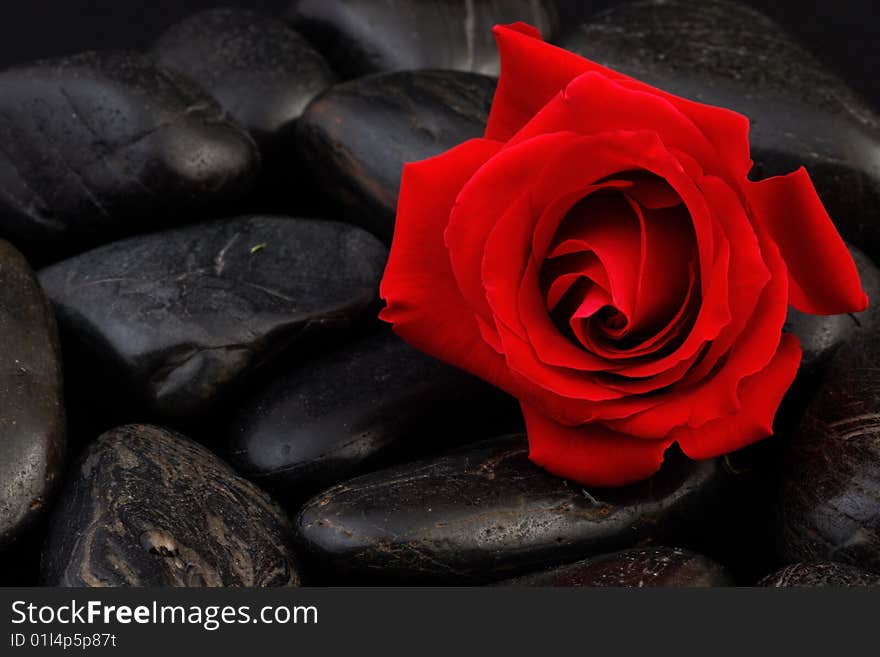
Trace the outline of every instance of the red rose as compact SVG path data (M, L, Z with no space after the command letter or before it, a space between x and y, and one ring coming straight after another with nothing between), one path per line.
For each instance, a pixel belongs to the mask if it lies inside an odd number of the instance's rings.
M501 75L484 138L471 140L435 158L405 166L394 238L381 292L388 305L381 314L408 343L511 392L522 403L533 461L556 474L592 485L619 485L643 479L658 469L666 449L675 441L693 459L726 454L771 434L773 417L802 357L797 337L781 333L788 305L812 314L832 314L862 310L868 305L854 264L805 171L751 183L748 119L734 112L678 98L541 41L534 27L518 24L494 28L501 58Z

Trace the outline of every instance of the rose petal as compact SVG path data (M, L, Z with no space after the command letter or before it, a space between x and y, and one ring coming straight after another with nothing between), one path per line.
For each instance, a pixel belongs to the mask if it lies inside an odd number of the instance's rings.
M484 162L499 151L500 143L477 139L469 141L437 157L405 166L392 245L379 292L387 304L380 314L382 319L393 324L396 332L413 346L507 389L515 388L504 359L484 342L472 313L457 287L443 241L443 233L455 198L461 187Z
M472 309L489 324L493 323L492 312L485 297L482 277L482 266L486 240L498 221L523 192L540 173L542 165L572 139L570 134L560 133L536 138L515 148L499 150L489 163L466 179L446 220L444 239L458 287Z
M604 357L610 361L622 359L630 360L643 356L654 354L669 347L677 338L682 339L691 332L693 321L699 307L699 295L696 289L697 279L695 272L695 263L692 259L688 273L688 285L681 304L676 314L663 329L634 346L602 345L601 352Z
M562 242L574 239L587 244L600 261L607 275L614 306L629 318L633 316L638 283L639 270L642 248L642 237L639 219L623 196L608 193L591 195L572 208L563 221L557 233L557 239Z
M862 288L854 261L828 215L805 169L801 168L791 174L771 178L747 185L748 196L755 212L755 219L764 225L778 245L788 268L790 279L791 305L806 313L825 315L862 311L867 307L868 299Z
M683 206L655 210L643 209L634 202L632 206L639 218L642 235L642 252L632 322L627 335L636 334L652 336L677 315L685 300L689 282L689 266L695 255L695 237L688 213Z
M662 463L664 453L672 441L668 440L649 441L634 439L607 429L600 424L571 427L558 424L524 403L522 408L526 423L530 450L529 456L532 461L556 475L589 485L600 486L619 486L639 481L648 477L657 471Z
M596 281L596 277L600 279L606 275L598 259L592 252L586 252L581 255L585 264L579 265L566 264L566 270L574 273L565 273L554 277L546 292L546 310L551 313L558 305L560 301L571 288L573 284L580 280L587 280L603 289L607 295L608 290L607 285L603 285Z
M675 207L682 205L682 200L671 186L665 181L655 175L635 170L620 177L632 181L632 186L628 188L627 195L634 200L641 206L649 210L657 210ZM669 152L673 153L672 149L668 148Z
M697 428L712 420L739 410L743 403L737 394L743 379L765 369L777 352L786 312L787 279L784 275L784 264L775 246L759 227L759 240L768 266L771 272L771 280L763 289L757 305L742 331L742 336L725 355L721 365L710 376L687 387L671 391L664 396L663 404L607 423L613 429L647 439L654 439L686 425L692 428Z
M687 152L714 172L715 167L719 173L727 171L726 161L720 158L714 146L696 124L672 103L652 90L635 89L618 83L602 73L588 72L573 79L529 120L507 143L512 146L542 134L565 131L586 135L592 135L621 130L633 131L650 130L660 135L665 146Z
M544 390L546 394L539 396L538 404L543 408L558 407L565 404L566 400L584 402L599 402L621 398L625 394L602 384L587 373L569 369L552 367L538 359L533 345L520 337L502 323L498 323L497 328L503 347L503 351L507 358L508 367L535 386Z
M742 405L740 412L710 421L696 429L684 428L673 431L672 436L680 445L687 455L695 459L710 458L734 451L771 435L773 420L783 396L793 382L801 360L801 351L797 338L790 334L785 334L773 359L764 370L745 379L740 384L739 395Z
M731 347L739 338L754 313L762 292L772 278L764 259L758 239L738 196L719 177L703 176L698 181L718 224L724 232L731 246L730 295L731 321L712 343L703 360L689 375L687 380L693 382L701 380L715 367L719 359L728 354ZM767 356L760 361L765 362L777 345L768 343ZM781 306L776 308L776 315L781 323L785 310ZM779 275L786 276L780 267ZM776 264L781 266L781 262L777 257Z
M728 166L732 175L745 176L752 166L748 140L749 122L747 118L729 110L684 99L655 88L540 40L533 32L528 34L508 26L499 25L494 28L501 62L501 74L488 121L485 137L506 142L528 122L557 94L572 80L583 73L596 72L632 89L649 92L667 100L692 120L715 147L716 151Z

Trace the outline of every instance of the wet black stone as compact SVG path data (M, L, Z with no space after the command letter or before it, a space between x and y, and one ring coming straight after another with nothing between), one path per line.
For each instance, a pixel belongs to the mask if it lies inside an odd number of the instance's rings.
M559 41L561 46L676 94L740 111L752 120L751 141L755 165L752 176L757 179L788 172L806 165L827 208L845 237L877 260L880 254L880 160L875 156L880 146L880 121L874 111L841 81L825 69L768 18L742 4L717 0L651 0L644 2L622 4L569 31Z
M880 420L880 341L876 330L859 336L843 347L831 361L825 383L809 406L801 424L788 439L780 467L780 548L784 562L834 560L880 571Z
M520 21L525 21L539 28L546 38L553 38L558 31L559 25L555 3L542 0L481 0L450 2L446 0L388 0L381 2L370 0L296 0L285 14L294 26L313 41L341 74L347 77L357 77L370 73L409 69L447 69L479 72L494 75L498 74L498 55L492 32L493 25Z
M0 235L6 236L35 260L45 262L62 253L68 254L119 236L187 220L223 206L248 188L259 165L259 155L252 138L228 120L213 100L185 79L156 67L150 58L136 53L108 52L82 54L0 72Z
M38 523L50 503L62 473L65 450L65 429L59 347L54 318L36 277L21 254L7 242L0 240L0 380L0 549L10 548Z
M313 175L314 185L325 200L330 216L350 216L386 241L391 239L402 171L404 163L434 156L468 139L482 136L496 85L496 79L476 74L446 71L393 72L338 84L314 100L302 115L298 128L303 157Z
M728 586L733 585L733 580L723 567L704 556L679 548L647 547L627 550L600 556L507 581L505 585L537 587L655 587L678 588Z
M871 305L865 312L830 316L812 316L790 309L784 329L797 335L801 343L803 358L794 383L784 396L773 423L774 435L724 457L723 461L729 482L724 502L704 527L705 531L689 546L725 564L738 582L753 582L780 565L777 551L772 548L778 541L780 519L774 502L778 497L781 460L789 442L800 438L799 428L806 408L824 382L830 362L839 350L861 335L875 333L880 326L880 271L864 253L850 245L863 285L871 300Z
M826 316L808 315L790 307L785 325L784 331L793 333L799 337L803 354L799 378L812 375L822 368L841 346L858 334L871 331L877 326L880 315L880 272L874 262L859 249L850 245L849 248L858 269L863 288L868 295L870 302L869 308L865 312Z
M671 453L660 473L642 484L614 489L590 489L546 473L526 459L528 450L524 436L512 436L481 444L450 455L391 468L353 479L321 493L304 506L295 522L296 537L311 570L306 570L310 582L331 581L337 577L349 580L425 582L452 584L484 582L513 576L529 570L630 546L640 541L661 540L676 533L685 519L692 527L700 524L701 511L711 505L719 477L715 461L693 462Z
M275 193L289 196L293 193L289 185L298 185L300 173L295 142L295 122L311 99L336 81L336 76L324 58L299 34L280 20L244 9L222 8L200 12L174 25L159 37L151 52L162 65L189 77L212 95L226 111L257 140L263 157L263 194L267 193L265 187L285 185Z
M156 416L186 424L204 422L202 414L219 407L245 386L256 382L255 374L284 355L308 353L319 342L344 333L375 303L387 251L374 237L359 228L342 223L275 216L251 216L207 223L113 243L43 269L39 277L56 308L66 353L80 354L79 363L69 373L106 408L134 408L138 418Z
M290 525L282 511L266 494L242 478L210 452L181 435L148 425L128 425L107 432L89 447L67 481L54 514L43 557L43 580L49 586L258 586L262 587L297 586L299 579L290 547Z
M880 575L849 565L837 563L799 563L787 566L767 576L758 583L762 586L779 588L790 587L849 587L880 586Z
M320 356L288 372L246 400L232 425L229 447L231 460L237 469L282 500L304 500L316 492L362 471L374 469L414 455L422 456L446 448L515 429L522 421L517 403L489 385L419 352L387 329Z

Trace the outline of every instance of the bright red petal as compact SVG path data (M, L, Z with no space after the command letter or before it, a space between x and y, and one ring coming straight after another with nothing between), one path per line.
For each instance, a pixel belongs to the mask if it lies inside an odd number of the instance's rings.
M652 439L663 436L680 427L699 428L719 417L726 416L742 408L743 402L739 395L743 380L767 368L777 352L787 307L788 288L782 261L775 244L760 230L765 259L772 274L769 283L763 288L757 305L742 330L740 339L736 341L712 374L702 380L696 379L690 385L670 390L661 403L642 412L608 422L610 427L631 435Z
M680 445L685 453L692 458L699 459L714 457L739 449L771 435L774 416L784 395L794 380L801 358L801 351L797 337L790 334L785 334L773 359L764 370L745 379L740 384L739 395L742 406L738 413L711 421L696 429L684 428L674 431L671 435Z
M545 162L571 139L571 135L560 133L540 137L513 148L501 148L488 165L475 172L471 172L459 192L446 222L444 237L455 278L463 296L482 319L491 325L492 313L486 299L482 278L482 266L486 241L499 220L540 174Z
M599 423L572 427L560 425L524 403L522 408L527 428L531 460L556 475L588 485L599 486L620 486L643 480L657 471L662 463L664 453L672 441L668 440L647 441L633 438L608 430Z
M561 131L569 131L585 135L593 135L611 131L651 131L661 135L665 148L675 148L687 152L712 170L727 171L724 159L718 157L716 149L697 125L671 102L652 89L638 89L623 85L598 72L588 72L577 77L570 82L543 107L509 140L510 146L543 134Z
M754 220L765 226L778 246L788 268L790 279L790 304L806 313L824 315L863 311L867 307L868 299L862 288L854 261L828 215L805 169L801 168L790 174L748 184L748 197L754 211Z
M684 99L655 88L567 51L542 41L531 31L501 25L494 28L501 62L501 72L485 135L489 139L507 141L528 122L557 94L579 75L589 72L596 72L629 88L652 93L670 102L693 121L712 144L733 175L745 177L752 165L748 140L749 122L747 118L733 111Z
M563 49L551 46L540 39L508 26L499 25L493 29L499 52L501 70L498 84L488 120L485 138L506 142L562 89L573 79L588 69L588 61Z
M485 140L471 140L437 157L408 165L404 168L393 242L379 293L387 304L379 317L393 324L394 330L410 344L444 361L469 371L500 387L511 388L510 374L503 358L483 340L474 316L457 287L443 239L450 212L461 186L500 148L500 144Z

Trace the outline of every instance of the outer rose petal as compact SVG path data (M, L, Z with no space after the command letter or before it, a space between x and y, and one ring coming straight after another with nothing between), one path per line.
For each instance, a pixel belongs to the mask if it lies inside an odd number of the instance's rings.
M573 427L560 425L529 406L521 404L526 423L530 450L529 456L532 461L556 475L594 486L619 486L643 480L656 472L662 463L664 452L672 443L671 439L651 441L637 439L609 430L599 423Z
M741 412L708 422L697 429L684 428L675 431L671 434L689 457L696 459L709 458L734 451L771 435L773 420L782 398L794 380L801 358L801 351L797 337L790 334L784 334L778 350L770 364L764 370L743 380L738 390L742 406Z
M501 149L488 165L464 180L454 204L445 220L444 243L448 249L453 273L463 296L482 319L491 325L492 312L485 298L481 273L485 242L500 218L540 173L544 162L571 140L571 136L563 132L539 137L512 149Z
M762 222L778 246L788 268L790 280L790 303L799 310L810 314L825 315L862 311L867 307L868 298L862 289L855 263L834 226L816 192L808 173L803 167L792 173L749 184L747 188L749 200L753 207L756 221Z
M380 294L388 304L380 314L380 318L393 324L394 330L410 344L444 361L469 371L499 387L510 390L512 377L503 358L483 340L473 314L459 291L452 272L443 238L450 211L461 187L486 160L497 153L502 144L475 138L436 157L404 167L393 241L387 265L380 287Z
M692 120L713 144L734 175L745 176L752 167L748 138L749 122L746 117L727 109L690 101L655 88L567 51L542 41L533 30L525 30L520 23L512 26L498 25L494 29L501 62L501 72L485 135L489 139L507 141L530 120L558 93L577 76L589 72L596 72L630 88L653 93L667 100Z
M726 162L719 158L715 147L696 124L670 101L651 90L644 90L621 84L598 72L588 72L577 77L570 82L530 119L508 142L508 147L546 133L565 131L586 135L593 135L611 131L652 131L661 136L664 147L668 149L675 148L688 152L704 165L726 171Z

